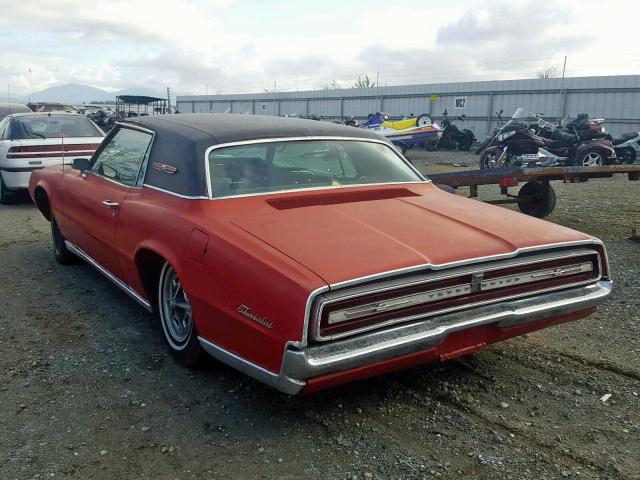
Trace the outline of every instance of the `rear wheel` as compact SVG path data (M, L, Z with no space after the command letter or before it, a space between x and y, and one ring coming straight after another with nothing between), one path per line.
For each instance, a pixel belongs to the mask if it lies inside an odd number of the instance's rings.
M605 162L603 155L597 150L590 149L581 153L576 160L574 164L578 166L591 167L602 166Z
M416 125L419 127L430 125L432 122L431 117L427 114L422 114L417 117L416 121Z
M624 147L616 150L616 154L620 163L623 164L632 164L635 162L637 154L635 148L631 147Z
M462 136L458 138L458 149L461 151L469 151L471 148L473 141L473 135L469 132L464 132Z
M523 186L518 193L518 206L521 212L538 218L543 218L547 216L554 210L556 203L556 197L555 192L549 184L536 181L530 181Z
M51 217L51 228L54 252L54 255L57 262L64 265L73 264L78 262L79 258L68 249L65 242L65 238L62 234L53 215Z
M2 173L0 171L0 204L6 205L7 204L11 203L12 193L7 188L2 177Z
M203 352L197 337L197 333L193 319L190 300L175 270L169 263L165 262L160 274L158 288L158 310L165 341L171 353L181 365L189 367L197 364L201 357Z

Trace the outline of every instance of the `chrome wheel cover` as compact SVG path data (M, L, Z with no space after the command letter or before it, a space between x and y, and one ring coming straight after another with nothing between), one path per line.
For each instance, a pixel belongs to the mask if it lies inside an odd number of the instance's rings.
M600 166L604 163L602 161L602 157L599 153L595 152L589 152L583 157L582 166Z
M181 350L185 348L191 336L193 329L193 322L190 301L174 269L166 262L161 273L158 292L159 304L159 311L162 325L165 336L171 347L177 350Z

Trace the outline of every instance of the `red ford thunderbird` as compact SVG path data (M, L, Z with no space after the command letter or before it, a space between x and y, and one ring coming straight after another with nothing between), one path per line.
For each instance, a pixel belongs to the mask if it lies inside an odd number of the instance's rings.
M72 167L49 167L32 173L29 192L42 214L51 222L54 252L60 264L84 259L149 311L156 312L169 350L184 365L193 365L204 352L288 394L305 393L429 361L442 361L479 350L486 345L535 330L588 316L610 294L611 284L604 245L590 235L442 191L425 178L384 139L369 131L319 121L243 115L192 114L134 118L118 124L90 159L75 159Z

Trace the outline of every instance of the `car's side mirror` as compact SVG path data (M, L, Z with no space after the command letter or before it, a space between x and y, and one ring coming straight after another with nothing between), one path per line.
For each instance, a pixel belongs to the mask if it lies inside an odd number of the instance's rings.
M81 172L89 169L90 165L90 160L86 158L77 158L73 160L72 167L73 169L81 171Z

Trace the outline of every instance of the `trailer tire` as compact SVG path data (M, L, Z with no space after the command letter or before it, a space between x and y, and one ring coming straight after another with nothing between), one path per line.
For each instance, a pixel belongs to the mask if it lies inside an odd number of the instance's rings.
M417 117L416 122L416 126L421 127L432 124L432 120L429 114L422 114Z
M407 150L407 145L403 142L392 142L395 147L403 154L404 156Z
M556 195L554 189L547 183L536 181L530 181L523 186L518 193L518 207L522 213L539 218L543 218L549 215L554 209L556 205Z

